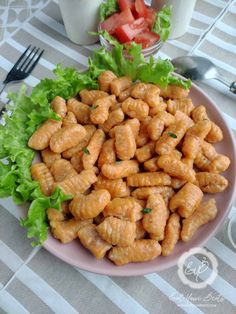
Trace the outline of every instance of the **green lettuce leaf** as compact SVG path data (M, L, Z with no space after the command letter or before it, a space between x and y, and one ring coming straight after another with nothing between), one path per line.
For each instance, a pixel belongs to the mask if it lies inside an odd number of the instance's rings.
M185 89L189 89L191 86L191 81L190 79L184 80L179 81L181 80L176 76L170 76L169 79L169 84L177 85L183 87Z
M66 99L70 98L72 95L76 95L80 90L88 87L93 88L97 88L97 84L91 76L88 71L84 72L79 72L73 68L62 68L60 64L58 64L52 73L56 74L54 79L45 79L41 80L39 84L35 86L30 97L32 102L35 104L41 104L41 106L49 107L49 104L55 96L60 96Z
M36 239L32 242L32 246L42 245L47 238L48 224L46 210L49 208L53 208L61 210L61 203L67 200L72 199L72 196L64 195L59 188L56 188L53 194L49 197L45 197L41 192L38 185L32 194L33 200L30 206L28 211L27 218L20 221L20 225L27 228L27 237Z
M105 30L101 30L97 32L89 32L89 34L95 36L102 35L110 44L116 46L114 45L118 45L120 44L116 38L112 36Z
M169 83L169 79L174 69L174 68L170 61L168 60L164 60L160 59L160 58L155 61L153 57L151 57L148 63L142 64L139 69L139 79L144 82L148 82L157 84L163 87L167 86Z
M140 81L152 83L156 84L163 88L170 84L177 85L182 87L185 89L189 89L191 85L191 81L189 80L182 80L172 74L174 70L174 68L170 60L164 60L160 58L159 58L155 61L153 57L150 57L149 61L141 65L138 69L138 75L137 75Z
M101 4L100 7L100 19L102 23L106 18L115 13L119 11L119 7L116 0L107 0L107 1Z
M0 197L2 198L6 197L11 196L14 191L16 187L16 181L17 175L16 175L14 167L13 168L11 164L5 164L4 162L0 162Z
M16 204L22 204L28 201L32 201L27 219L21 222L22 226L28 227L28 237L33 236L36 240L35 244L42 244L46 237L47 228L46 213L46 208L51 207L60 208L60 203L65 200L72 198L65 195L58 189L49 197L44 196L40 190L38 182L32 180L30 172L30 167L35 156L35 152L27 146L28 139L38 126L40 124L47 119L56 117L54 112L44 102L35 104L33 100L26 94L26 86L23 85L18 93L10 93L8 97L12 100L6 108L11 111L11 114L4 113L2 121L4 122L0 126L0 180L0 198L11 196ZM33 89L34 96L38 97L34 90ZM38 114L33 115L34 111ZM34 216L35 222L32 221Z
M146 82L154 83L160 85L161 87L165 87L169 84L175 84L187 89L191 86L191 80L182 80L172 74L174 70L172 63L168 60L163 60L159 58L156 61L152 56L147 62L141 52L141 45L134 43L130 44L132 45L126 46L119 44L115 45L111 51L107 51L104 47L94 51L92 56L89 60L89 70L93 75L94 79L98 77L100 73L106 70L110 70L114 72L117 76L127 75L131 77L133 81L138 80Z
M152 31L159 35L162 41L166 41L168 39L171 29L171 22L172 10L170 6L164 6L161 10L156 13L156 18L153 27L152 26Z
M91 58L89 58L89 71L93 70L97 74L105 70L110 70L114 72L118 76L126 75L130 76L132 80L136 80L138 78L137 75L138 74L137 69L141 64L145 63L145 59L141 53L141 45L133 43L129 46L125 46L118 43L113 47L111 51L107 51L103 46L100 50L95 50Z

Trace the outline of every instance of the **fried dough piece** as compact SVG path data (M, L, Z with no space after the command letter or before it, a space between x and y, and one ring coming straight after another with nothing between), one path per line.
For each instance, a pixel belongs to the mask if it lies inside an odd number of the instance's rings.
M108 132L115 126L123 122L124 118L125 117L123 112L121 108L119 108L110 112L106 121L100 126L103 131L107 133Z
M151 212L144 214L142 222L143 224L144 229L148 232L151 238L156 240L159 241L164 239L164 233L166 222L167 221L169 212L164 201L163 197L159 194L153 194L148 197L146 207L151 210Z
M93 169L88 169L90 170L84 170L79 174L72 177L66 179L60 182L55 182L54 187L58 187L57 186L61 189L64 194L69 195L75 195L79 193L83 193L90 188L91 185L97 181L97 178Z
M83 151L78 151L80 152L75 153L71 158L70 162L71 164L78 173L79 173L84 170L82 158L83 156Z
M102 146L105 141L105 134L101 129L97 129L91 138L88 145L86 149L88 149L84 153L82 158L83 162L84 169L88 169L92 168L95 164L98 158L102 148Z
M195 233L202 225L207 223L215 218L217 214L218 210L216 206L216 203L214 199L208 199L210 200L201 203L200 205L194 212L191 216L183 220L182 228L181 233L181 239L185 242L189 242Z
M77 238L77 234L80 229L89 224L92 224L92 219L82 220L77 220L74 218L67 219L65 218L65 214L66 214L63 209L60 211L57 210L52 208L48 208L50 209L47 209L47 213L49 221L50 228L52 233L55 238L60 240L61 242L65 244L70 242Z
M184 113L180 111L177 111L175 115L175 122L170 125L162 134L161 137L157 140L156 145L156 151L159 155L170 154L173 149L178 145L188 129L193 125L193 121Z
M90 121L90 115L91 111L89 106L86 104L82 102L81 102L74 98L70 98L67 102L67 107L68 111L73 112L78 122L79 123L84 124L88 124Z
M31 164L30 172L31 170L31 175L33 179L39 182L40 188L43 194L47 196L51 195L54 189L54 181L53 177L48 168L44 163L36 163L32 165Z
M140 173L129 175L127 178L127 182L128 186L137 187L145 187L169 185L171 184L171 177L167 174L163 172L159 172L153 173L154 172L147 173L149 172L143 172L145 173Z
M134 157L136 149L136 143L134 135L131 129L128 125L120 125L115 127L115 143L116 153L119 159L124 160L128 160Z
M215 143L220 141L223 140L223 133L219 126L217 125L212 121L211 122L207 114L206 109L203 105L196 107L192 112L191 114L193 119L195 123L199 121L205 120L209 120L211 123L211 129L207 135L206 138L207 141L211 143Z
M157 172L159 169L160 171L160 169L157 164L158 158L159 157L156 157L152 158L148 160L145 161L143 165L145 170L148 172Z
M122 104L122 109L125 114L132 118L137 118L138 120L142 120L146 117L148 116L149 111L149 107L147 103L142 100L138 99L134 99L130 97L129 96Z
M99 89L102 91L109 93L110 91L110 86L111 82L115 79L117 79L117 77L112 71L108 70L101 73L98 78Z
M189 182L188 181L171 199L169 205L169 207L172 212L176 210L177 209L179 214L183 217L186 218L190 216L199 205L201 202L203 195L201 189L196 186L196 185Z
M62 123L63 122L50 119L46 121L33 133L28 142L28 146L33 149L38 150L42 150L48 147L49 145L50 140L53 134L61 128Z
M59 182L78 174L77 172L69 161L65 159L60 159L56 160L50 169L51 173L53 176L55 181L58 182Z
M102 124L108 119L109 115L109 108L116 103L116 98L114 95L110 95L110 96L103 97L98 99L94 102L94 107L90 114L90 118L93 124Z
M97 259L103 259L106 253L112 246L105 241L101 239L96 229L96 225L92 224L89 224L82 228L78 231L78 236L82 245L90 251Z
M111 197L111 198L120 197L126 197L130 195L130 190L126 183L121 179L108 179L104 177L101 175L99 175L98 178L97 182L94 185L94 189L97 190L101 189L105 189L110 193Z
M139 148L136 150L135 155L136 159L141 163L146 161L151 158L155 155L155 144L154 142L150 142Z
M162 250L162 255L165 256L169 256L172 252L173 251L175 246L179 239L180 235L181 228L180 221L180 216L176 213L172 213L174 214L171 214L167 222L165 229L165 233L164 238L161 244Z
M110 84L110 87L111 93L115 95L115 96L119 96L121 92L122 92L128 88L132 85L132 81L130 77L126 76L122 76L124 77L120 77L113 80L112 81Z
M116 155L114 141L113 139L107 139L103 144L98 160L98 168L100 169L103 165L104 164L111 164L115 163L116 159Z
M63 118L62 123L63 126L68 126L72 124L77 124L77 120L75 114L73 112L69 111L70 112L67 112L66 116Z
M165 88L160 88L160 96L161 96L165 98L178 99L187 98L189 93L189 89L185 89L182 87L175 85L169 85Z
M67 112L67 108L65 99L59 96L57 96L52 100L51 104L52 110L59 116L63 119L64 118L65 118Z
M137 161L135 160L127 160L123 161L117 162L113 164L104 164L101 169L102 174L109 179L118 179L123 178L136 173L139 171L139 165Z
M160 194L163 198L165 202L166 206L168 206L169 201L171 198L175 193L172 187L166 186L155 186L151 187L146 187L136 188L131 194L132 196L138 199L145 200L151 195Z
M77 124L73 124L68 126L67 126L60 129L53 134L50 140L50 148L53 152L57 153L61 153L66 150L77 145L80 141L84 139L86 135L86 129L81 125Z
M167 111L172 114L174 115L176 112L178 110L183 112L189 116L194 108L194 106L191 99L189 98L183 98L179 99L175 99L173 100L169 99L167 102Z
M203 192L208 193L214 193L223 192L228 186L228 180L224 177L219 174L215 173L203 172L198 172L196 175L196 182L195 182L200 188Z
M193 159L195 159L197 155L201 148L202 142L209 132L211 128L211 124L210 121L206 120L201 120L203 121L199 121L187 131L185 136L184 139L182 149L183 154L188 158Z
M121 247L126 247L130 245L134 242L136 235L136 224L137 223L124 220L122 220L118 218L110 216L110 217L105 218L103 222L96 227L96 229L102 239L107 242L113 245L117 245Z
M61 154L57 153L55 153L48 147L46 148L41 151L41 155L44 163L46 164L49 169L50 169L50 168L56 160L60 159L61 158Z
M94 125L88 124L89 125L85 125L84 127L86 131L87 132L85 137L84 137L82 141L81 141L75 146L69 149L64 151L62 154L63 158L69 159L76 153L82 151L83 148L87 146L91 138L97 129L96 128Z
M108 191L104 189L103 190L91 191L93 192L87 195L77 194L71 202L69 206L70 210L70 211L76 219L87 219L96 217L99 213L101 213L108 203L109 203L110 199L110 195Z
M131 197L126 197L124 198L115 198L107 204L107 205L103 211L103 214L105 217L110 216L114 216L124 220L128 220L132 222L134 222L142 218L142 207L135 198Z
M171 156L167 155L163 155L158 158L158 162L157 163L160 168L166 173L167 173L171 176L176 178L185 180L189 182L195 182L195 171L187 165L182 161L174 158Z
M135 240L133 244L127 247L119 247L117 246L112 248L108 255L108 258L114 263L118 266L124 265L131 262L142 262L149 261L154 259L161 254L161 247L158 241L150 239L144 239L140 240Z
M108 96L109 96L109 94L101 90L91 90L83 89L85 90L81 90L79 94L81 98L82 103L89 105L93 105L96 100L103 97Z

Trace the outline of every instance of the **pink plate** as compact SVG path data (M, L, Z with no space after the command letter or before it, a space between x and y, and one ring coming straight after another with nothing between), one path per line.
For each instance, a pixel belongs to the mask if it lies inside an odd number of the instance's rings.
M161 256L152 261L143 263L133 263L119 267L115 265L107 259L98 260L90 254L90 252L83 247L78 240L74 240L72 243L64 245L54 238L49 234L44 246L47 250L62 260L72 265L91 272L113 276L135 276L142 275L170 268L172 266L176 265L180 256L191 248L202 246L211 238L222 225L231 208L236 188L236 149L232 133L222 115L214 103L207 96L203 91L199 89L196 85L192 84L190 95L195 105L203 104L206 106L209 117L221 127L224 135L224 140L220 143L216 145L217 151L228 156L231 160L231 164L227 171L223 174L229 180L229 187L222 193L214 195L219 212L216 218L205 226L202 226L189 243L184 243L179 241L172 255L165 257Z

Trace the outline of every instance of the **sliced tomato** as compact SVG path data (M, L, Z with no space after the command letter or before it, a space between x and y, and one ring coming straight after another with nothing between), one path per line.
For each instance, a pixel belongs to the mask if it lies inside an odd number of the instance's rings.
M139 44L142 44L142 48L147 48L155 44L160 38L160 36L153 32L146 30L145 30L141 32L134 37L133 40L134 41Z
M155 21L156 17L157 10L153 8L149 7L147 9L147 13L146 20L150 29L152 29L152 27Z
M148 25L144 18L139 18L132 23L126 24L123 25L118 27L115 32L116 35L118 39L121 43L125 43L130 41L136 36L140 33L148 28Z
M146 17L147 15L147 7L144 2L144 0L135 0L135 9L139 17Z
M123 11L127 9L130 9L132 12L135 8L135 5L133 0L117 0L120 10Z
M101 28L108 31L112 36L115 32L116 28L122 25L134 22L134 18L130 9L126 9L126 10L119 13L116 13L107 18L103 23L102 21Z
M136 13L135 6L132 11L132 13L136 21L139 17L139 14L137 12Z

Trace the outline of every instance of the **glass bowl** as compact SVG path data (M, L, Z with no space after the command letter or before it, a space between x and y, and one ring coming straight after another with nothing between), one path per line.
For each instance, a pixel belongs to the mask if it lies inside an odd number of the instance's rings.
M143 48L141 51L144 57L147 58L151 56L151 55L155 55L160 49L163 45L164 44L162 40L160 38L155 44L147 48ZM100 34L99 36L100 44L108 50L111 51L113 47L113 45L106 40L103 36L103 35ZM101 26L99 23L98 28L98 32L102 31Z

